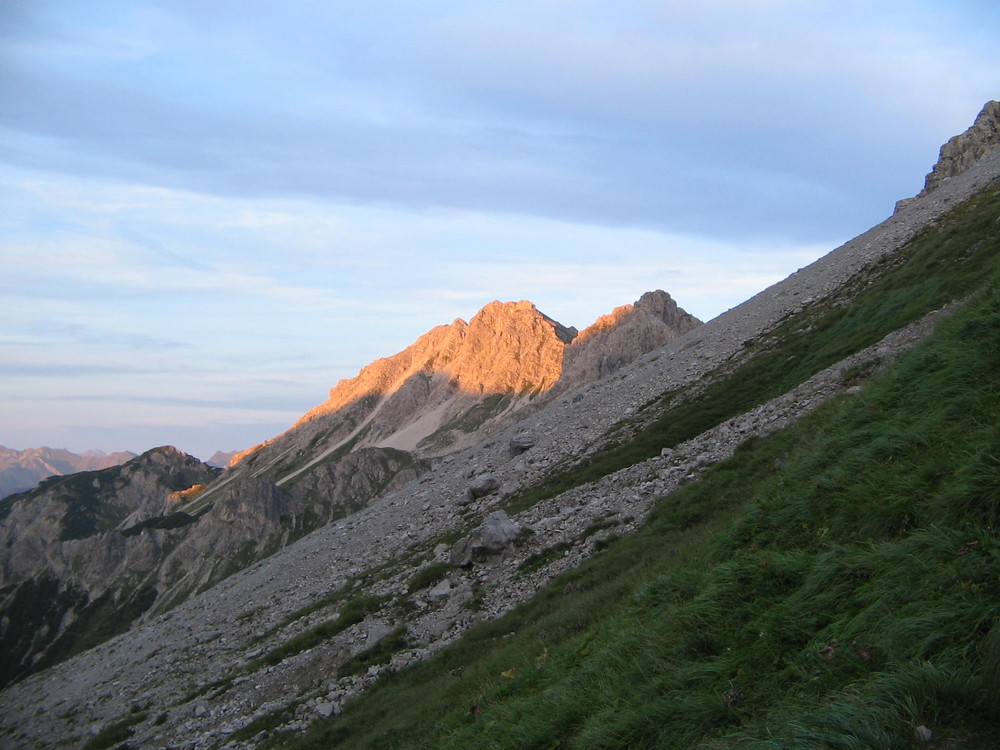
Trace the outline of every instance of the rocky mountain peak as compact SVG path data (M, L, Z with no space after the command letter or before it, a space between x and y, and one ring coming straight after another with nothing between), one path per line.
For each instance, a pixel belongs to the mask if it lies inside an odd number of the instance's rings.
M492 302L480 310L470 321L460 346L452 360L443 364L442 371L446 373L466 392L476 394L488 393L507 394L546 391L559 379L562 369L563 349L576 335L576 330L562 325L538 311L534 304L524 300L517 302Z
M667 292L660 290L644 293L634 304L618 307L583 330L566 350L563 375L559 390L567 390L606 376L645 353L660 346L698 326L702 322L680 308Z
M925 185L919 196L925 195L936 189L942 182L964 172L994 150L1000 149L1000 101L992 100L985 105L972 125L964 132L951 138L941 147L938 160L925 180Z
M545 315L531 301L490 302L466 322L462 319L434 328L398 354L372 362L354 378L340 381L331 391L327 401L306 413L283 435L234 457L232 467L267 448L269 453L299 457L295 466L301 466L307 452L317 455L316 461L337 451L369 447L384 447L435 455L458 449L482 437L484 431L505 423L532 401L532 409L556 395L597 379L700 323L679 308L664 291L646 293L636 304L623 306L590 327L585 336ZM276 466L294 464L281 458ZM590 338L594 343L581 348L580 344ZM620 328L619 334L597 336Z

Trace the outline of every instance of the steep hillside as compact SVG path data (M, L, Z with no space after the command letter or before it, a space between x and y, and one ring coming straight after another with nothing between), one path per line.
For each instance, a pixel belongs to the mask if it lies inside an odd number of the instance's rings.
M126 630L135 619L164 611L330 520L351 514L380 494L419 475L430 467L406 453L389 449L364 449L317 469L288 493L265 481L251 478L229 484L211 505L191 514L186 511L221 471L169 446L148 452L119 467L50 478L31 491L0 500L0 681L2 686Z
M996 440L1000 262L1000 155L995 150L898 210L892 218L742 305L540 408L474 446L448 455L425 472L128 632L3 691L2 740L11 747L118 746L258 747L285 741L308 747L659 747L907 747L928 736L942 747L987 747L994 738L997 661ZM233 470L218 482L216 500L231 490L230 516L237 523L254 478ZM290 455L275 442L258 453L278 463Z
M325 748L744 748L994 748L1000 746L1000 611L1000 461L1000 274L994 272L970 306L890 370L771 437L749 442L693 483L655 502L647 523L636 536L603 539L600 552L578 568L562 575L508 615L475 628L427 662L379 680L362 699L346 705L341 716L313 727L306 737L277 743L298 750Z

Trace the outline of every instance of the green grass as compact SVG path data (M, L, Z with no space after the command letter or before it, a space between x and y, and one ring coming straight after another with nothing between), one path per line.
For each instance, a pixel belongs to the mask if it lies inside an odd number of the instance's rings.
M672 447L790 390L821 370L882 339L886 335L955 300L963 298L997 267L1000 256L1000 185L996 185L952 210L949 215L911 240L897 252L885 257L831 298L805 307L760 338L749 342L750 356L736 367L712 374L695 389L687 388L664 395L650 403L638 418L619 425L608 434L609 446L577 465L562 468L541 484L509 500L508 513L519 512L536 503L659 454L662 449Z
M502 618L481 625L425 663L381 679L372 691L288 746L295 748L911 748L916 726L927 725L940 737L1000 736L1000 525L1000 293L992 286L923 345L871 382L861 395L836 399L786 431L744 445L735 456L659 502L641 533L618 540Z
M339 676L363 674L372 666L388 661L397 652L406 648L409 644L406 627L401 625L395 628L388 634L371 647L354 656L342 665L337 671Z
M288 704L258 717L245 726L232 733L228 740L232 742L244 742L253 738L263 732L272 730L294 719L296 709L302 701L295 700Z
M562 541L555 544L529 556L518 565L518 572L523 575L526 575L541 569L556 559L561 557L573 547L570 542Z
M250 666L251 671L263 665L276 665L285 659L321 644L353 625L362 621L370 614L378 610L386 600L386 597L364 595L351 597L341 609L337 618L323 622L291 638L252 662Z
M455 568L447 562L434 562L421 568L410 577L407 586L408 590L412 592L426 588L435 584L444 578Z
M104 727L83 745L83 750L105 750L106 748L119 747L129 739L134 733L134 725L141 723L147 718L146 712L133 712L124 719Z

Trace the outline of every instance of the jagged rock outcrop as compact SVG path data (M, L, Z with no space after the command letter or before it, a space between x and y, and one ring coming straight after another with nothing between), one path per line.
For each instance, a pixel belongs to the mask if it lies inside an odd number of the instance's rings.
M288 471L302 471L296 463L329 455L342 447L353 448L376 446L413 450L421 443L425 451L433 454L450 445L449 433L472 433L483 422L550 388L561 376L563 349L577 334L539 312L529 301L488 304L467 323L459 318L449 325L436 327L400 353L368 364L355 378L341 381L332 389L326 402L304 414L284 435L234 457L233 466L252 459L255 470L266 463L268 474L280 482Z
M600 318L581 332L566 350L562 376L556 390L561 393L607 376L646 353L701 325L701 321L680 308L667 292L659 290L645 293L636 303L619 307L609 314Z
M941 147L938 161L926 178L925 186L920 195L926 194L937 188L943 181L962 173L978 162L990 152L1000 148L1000 101L993 100L987 103L977 117L972 126L962 133L950 139Z
M355 378L341 381L331 390L328 401L306 413L288 432L234 457L234 470L267 476L283 486L328 457L367 446L389 447L432 455L442 455L476 443L484 434L510 423L517 415L536 409L558 395L609 374L622 365L701 323L678 307L665 291L645 294L635 305L626 305L599 319L581 335L538 311L531 302L493 302L483 308L467 323L460 319L431 330L404 351L366 366Z
M486 563L495 562L500 559L522 532L522 527L510 519L505 511L500 510L490 513L481 525L474 530L469 536L455 544L450 554L450 563L456 566L464 567L477 563Z
M963 173L981 161L988 155L1000 149L1000 101L990 100L982 109L971 126L966 131L949 139L940 149L938 159L926 177L923 189L913 198L904 199L897 202L895 212L897 213L918 199L932 193L947 181Z
M156 593L142 580L159 558L146 542L133 543L114 530L132 517L163 513L169 494L198 482L210 482L219 472L174 448L156 448L121 466L48 478L33 491L9 497L3 502L0 528L0 650L4 655L0 669L0 682L4 683L76 650L75 642L92 643L90 619L106 638L122 628L151 605ZM103 621L121 612L111 627Z
M88 451L79 455L64 449L54 449L46 447L16 451L0 445L0 499L9 495L29 490L42 480L51 476L62 476L82 471L92 471L119 465L136 457L132 452L121 452L106 454L101 451Z
M6 655L0 662L0 684L23 676L39 664L50 664L75 651L79 643L91 645L123 629L140 616L163 612L197 592L290 543L323 524L357 511L382 493L419 476L430 467L403 452L386 449L366 449L319 468L289 492L264 479L244 476L226 484L209 505L201 502L202 489L217 477L220 470L168 446L150 451L120 467L49 479L34 491L6 499L0 531L0 648ZM104 627L113 618L116 627Z
M93 555L81 545L81 541L107 534L131 517L159 515L165 511L169 494L197 483L206 483L217 477L218 471L170 446L151 450L123 465L97 471L83 472L45 480L33 491L5 499L0 527L0 586L32 576L44 567L64 579L72 571L88 570ZM92 573L76 577L89 591L100 586L108 571L98 566Z

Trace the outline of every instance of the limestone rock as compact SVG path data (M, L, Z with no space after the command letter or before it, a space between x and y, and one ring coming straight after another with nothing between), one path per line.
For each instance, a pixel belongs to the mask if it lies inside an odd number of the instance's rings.
M432 599L446 598L452 594L452 587L449 579L445 579L440 581L427 592L427 596Z
M475 563L493 562L500 558L522 531L521 527L509 518L505 511L496 511L489 514L483 523L466 538L460 541L453 547L450 558L452 564L461 567L465 567Z
M509 450L511 457L516 457L530 450L534 445L534 441L525 435L520 435L513 438L509 441Z
M557 391L562 392L603 378L645 354L701 325L701 321L682 310L666 292L659 290L644 294L634 305L620 306L608 315L603 316L581 332L566 350L563 375Z
M544 315L530 302L492 302L480 310L468 323L459 318L449 325L435 327L399 354L370 363L356 377L340 381L330 392L328 400L308 412L284 434L234 457L231 470L264 475L277 484L294 479L338 450L356 450L367 446L388 447L437 456L476 444L485 435L505 427L526 412L536 410L562 392L606 375L700 323L679 308L665 292L655 291L599 320L582 335Z
M335 714L335 705L331 701L323 700L317 702L314 709L316 714L321 718L326 719Z
M944 181L962 173L978 162L989 153L1000 148L1000 101L992 100L985 105L970 128L949 140L941 147L938 161L926 178L924 188L919 195L925 195L936 189Z
M468 488L468 496L470 500L474 500L496 492L500 488L501 484L500 480L495 476L491 474L484 474L475 478Z
M340 381L330 392L328 400L305 414L289 431L275 439L234 457L234 466L267 448L266 453L297 452L296 447L310 445L319 434L330 447L354 438L356 446L375 445L411 450L424 441L424 449L433 454L454 441L449 432L469 433L512 406L519 398L547 391L560 379L564 348L578 333L542 314L529 301L488 303L467 323L459 318L449 325L434 328L397 355L372 362L354 378Z

